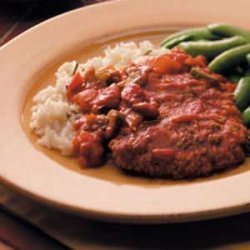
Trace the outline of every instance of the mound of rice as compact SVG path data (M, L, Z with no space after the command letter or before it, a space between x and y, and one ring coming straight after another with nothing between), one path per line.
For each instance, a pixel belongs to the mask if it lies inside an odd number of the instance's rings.
M41 90L33 99L34 104L31 111L31 116L30 127L39 138L38 143L48 148L58 149L63 155L72 155L72 141L74 137L73 123L77 118L79 114L78 107L68 102L66 95L66 86L71 81L77 62L73 61L71 62L67 62L60 66L56 74L56 81L55 85L51 85ZM135 62L144 58L161 54L167 51L162 48L156 48L150 41L143 41L137 45L135 42L130 42L117 44L114 48L108 47L104 50L104 56L91 58L84 63L78 65L77 71L83 74L85 69L89 67L93 67L97 70L101 68L113 65L117 68L122 69L131 62Z

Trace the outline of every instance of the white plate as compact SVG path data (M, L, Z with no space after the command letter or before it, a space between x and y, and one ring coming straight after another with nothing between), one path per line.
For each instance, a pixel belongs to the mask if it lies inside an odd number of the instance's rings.
M1 133L0 150L0 177L3 182L12 186L38 200L59 208L89 216L106 220L127 221L141 223L160 223L195 220L229 215L249 211L250 207L250 178L249 163L246 170L222 177L215 177L194 182L180 182L170 185L160 181L158 185L151 185L154 180L148 181L149 185L127 182L118 184L106 179L96 178L73 171L63 167L57 162L50 159L32 145L23 130L21 123L21 114L25 98L33 78L41 71L47 63L51 62L85 41L99 37L147 28L186 26L195 26L217 21L229 22L250 28L249 23L249 11L248 0L230 1L205 1L193 0L180 1L152 0L123 0L104 3L76 10L62 15L45 22L19 36L0 49L0 114L1 118L0 129Z

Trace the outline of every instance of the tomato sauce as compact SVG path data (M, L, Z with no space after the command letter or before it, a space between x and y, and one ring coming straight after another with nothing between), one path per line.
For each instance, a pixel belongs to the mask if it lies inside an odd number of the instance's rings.
M179 50L175 49L160 56L146 58L138 63L130 65L123 70L118 70L114 67L110 67L97 71L92 68L87 69L84 75L76 73L67 89L68 97L71 102L78 104L81 110L81 115L75 126L76 135L72 145L82 167L95 167L100 165L111 155L116 165L127 170L138 172L144 175L170 177L177 179L208 175L214 172L233 167L244 161L245 157L244 146L247 140L246 135L246 129L243 124L238 110L235 105L233 95L234 85L220 75L211 73L207 68L205 57L199 56L194 58Z

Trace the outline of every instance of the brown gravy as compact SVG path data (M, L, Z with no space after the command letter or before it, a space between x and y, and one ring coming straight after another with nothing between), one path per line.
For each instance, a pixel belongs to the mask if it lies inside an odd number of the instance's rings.
M81 62L91 57L102 54L103 49L108 45L113 45L122 41L136 41L149 40L159 46L161 40L166 36L167 31L157 31L155 32L141 32L137 34L128 34L114 38L101 39L90 44L86 44L81 47L76 49L69 53L65 54L53 62L51 62L43 69L39 75L33 77L33 82L29 91L23 108L22 121L23 128L27 136L36 149L64 167L86 176L112 182L118 185L139 185L145 187L158 187L161 185L171 185L188 184L216 180L216 179L234 176L250 170L250 159L247 159L243 165L230 171L229 171L206 178L201 178L190 181L178 181L158 179L153 179L142 177L128 175L111 164L107 164L99 168L95 168L81 169L77 163L76 159L62 156L55 150L50 150L44 147L40 146L36 143L37 137L32 132L29 127L29 123L31 114L32 100L33 96L40 90L50 84L56 81L54 74L59 66L66 61L77 60Z

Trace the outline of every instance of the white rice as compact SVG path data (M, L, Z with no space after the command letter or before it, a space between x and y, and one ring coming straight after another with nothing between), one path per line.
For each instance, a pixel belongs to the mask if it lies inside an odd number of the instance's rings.
M51 85L41 90L33 99L34 104L32 108L30 127L39 138L38 143L48 148L58 149L63 155L72 155L72 141L74 137L74 131L72 126L78 115L79 111L77 106L69 103L66 96L66 85L71 81L73 72L76 66L76 60L71 62L67 62L60 66L56 74L56 81L55 85ZM130 63L135 62L149 56L159 55L167 51L162 48L156 48L150 41L143 41L137 45L135 42L130 42L117 44L114 48L108 47L104 50L104 56L91 58L84 63L78 65L77 71L83 74L85 69L89 67L93 67L97 70L101 68L113 65L117 68L121 69Z

